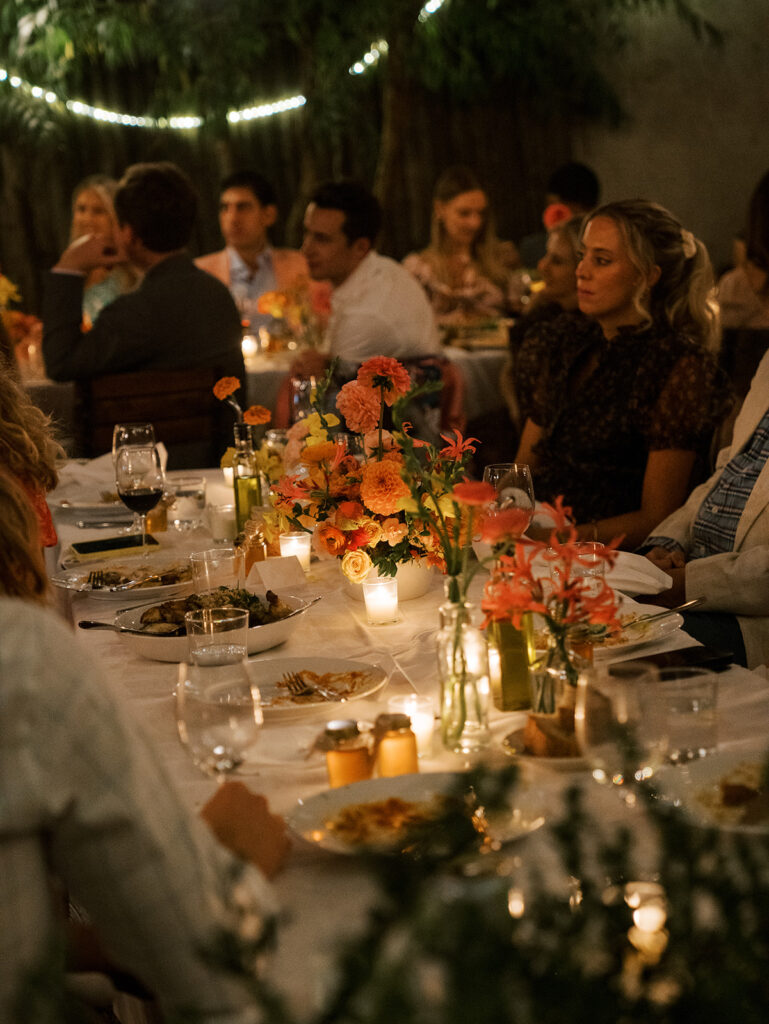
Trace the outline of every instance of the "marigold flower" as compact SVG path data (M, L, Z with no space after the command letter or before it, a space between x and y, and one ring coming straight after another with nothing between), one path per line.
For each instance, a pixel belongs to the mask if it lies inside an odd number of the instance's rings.
M391 357L381 356L375 356L362 364L358 371L357 382L365 387L380 389L384 401L388 406L392 406L398 397L405 395L411 389L412 383L409 373L399 361Z
M369 388L363 387L357 381L352 381L342 387L337 398L336 404L339 411L345 419L349 429L358 433L365 434L375 429L379 421L380 413L380 401L376 392Z
M402 478L399 467L394 462L369 462L363 467L360 491L362 501L369 510L381 515L392 515L400 509L400 502L411 496L409 488Z
M243 413L243 419L246 424L253 425L262 425L268 423L271 418L271 413L266 407L259 405L252 405Z
M327 441L317 444L307 445L302 452L301 459L302 463L306 465L317 465L323 462L331 461L337 452L337 446L334 442Z
M486 506L496 498L496 490L492 484L479 481L473 481L465 480L455 485L452 494L452 499L461 504L472 506Z
M347 551L343 556L341 562L341 567L344 574L351 582L360 583L368 576L373 564L371 558L365 550L359 549L355 551Z
M220 400L224 400L240 388L240 380L236 377L223 377L216 382L213 389L214 396Z

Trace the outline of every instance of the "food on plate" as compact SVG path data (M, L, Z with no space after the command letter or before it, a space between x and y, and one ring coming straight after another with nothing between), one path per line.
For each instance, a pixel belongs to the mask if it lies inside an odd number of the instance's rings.
M140 590L181 584L191 581L191 570L189 564L181 564L159 569L146 582L136 583L131 590ZM131 583L149 575L150 570L145 567L137 568L128 568L116 566L103 570L103 581L98 589L107 589ZM85 586L89 581L89 574L84 574L76 581L78 585Z
M368 672L361 670L319 673L305 669L300 672L291 673L292 677L299 677L313 692L293 694L288 691L288 680L285 676L276 682L276 686L287 690L285 696L279 696L271 701L271 706L311 703L315 703L321 700L341 700L356 693L371 676Z
M696 799L716 821L726 824L741 824L748 825L769 824L769 791L763 777L763 767L759 762L746 762L740 763L713 784L697 792Z
M105 504L115 504L119 503L121 499L116 491L101 491L100 496L101 502Z
M452 802L452 798L442 795L437 795L426 801L407 801L397 797L391 797L384 800L350 805L343 808L332 818L326 822L326 827L337 837L350 844L381 846L396 845L413 828L436 820L444 814Z
M293 610L272 591L268 590L263 598L243 589L220 587L207 594L193 594L183 598L169 600L146 609L142 614L140 620L140 628L149 634L168 635L185 635L185 616L187 612L200 609L227 606L245 609L249 612L249 628L278 621L288 616Z
M619 648L627 644L638 644L644 637L657 623L640 621L641 616L634 612L628 612L619 615L620 628L611 632L604 624L586 624L580 626L580 641L581 645L604 649L609 648ZM534 633L534 642L537 649L544 650L548 646L550 635L546 629L537 629Z
M536 757L580 757L580 752L575 735L574 722L574 707L558 707L556 715L529 714L523 734L525 752Z

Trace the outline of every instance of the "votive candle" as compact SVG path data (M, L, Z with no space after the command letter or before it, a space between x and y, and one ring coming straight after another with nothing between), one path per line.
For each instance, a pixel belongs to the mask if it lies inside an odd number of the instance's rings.
M432 752L435 715L433 701L429 698L415 694L392 696L388 701L388 707L390 711L408 715L411 721L412 730L415 734L417 742L418 757L425 757L430 756Z
M282 534L279 539L280 552L282 556L296 556L306 574L310 569L311 551L311 535L301 531Z
M398 600L397 579L388 577L381 577L371 580L365 580L362 584L364 599L369 623L373 625L380 625L394 622L398 620Z

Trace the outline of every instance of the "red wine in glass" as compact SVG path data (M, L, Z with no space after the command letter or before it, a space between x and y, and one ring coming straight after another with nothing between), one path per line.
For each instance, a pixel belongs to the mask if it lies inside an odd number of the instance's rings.
M143 549L146 541L146 514L159 503L164 490L164 476L157 449L154 445L120 447L117 451L115 469L116 487L122 502L132 511L140 517Z
M163 494L163 487L158 488L138 488L130 490L124 490L118 489L118 493L122 501L131 511L145 515L156 506Z

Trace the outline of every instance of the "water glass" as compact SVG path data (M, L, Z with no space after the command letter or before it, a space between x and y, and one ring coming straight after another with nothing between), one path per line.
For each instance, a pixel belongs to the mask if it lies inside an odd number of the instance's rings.
M259 691L249 675L246 661L248 614L244 609L225 608L196 610L185 615L190 649L189 663L180 664L176 695L176 717L179 736L196 766L219 781L242 765L259 734L263 721Z
M174 497L173 503L168 507L168 520L170 525L177 530L183 532L189 531L202 525L205 507L206 493L206 478L201 476L168 477L167 484Z
M713 753L717 746L717 717L718 677L716 673L699 667L678 666L661 668L659 672L659 688L662 702L666 712L669 741L667 759L669 763L681 765Z
M530 468L527 464L511 463L497 463L488 465L484 468L483 481L493 485L497 492L496 507L501 510L505 509L516 508L528 513L528 521L533 516L535 504L533 483Z
M191 553L190 560L195 591L199 593L208 593L219 587L242 588L245 584L245 554L242 548L228 547L220 547Z

